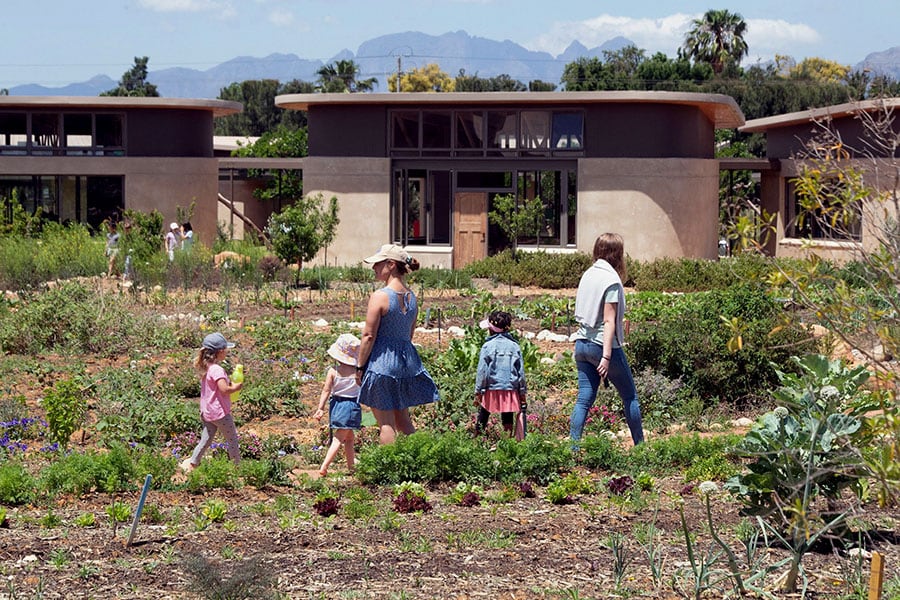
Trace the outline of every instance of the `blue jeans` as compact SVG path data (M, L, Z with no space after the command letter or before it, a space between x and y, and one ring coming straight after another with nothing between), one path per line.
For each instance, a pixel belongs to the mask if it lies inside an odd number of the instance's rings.
M580 440L588 412L594 404L601 381L597 368L603 355L603 347L587 340L576 340L574 356L578 372L578 395L570 420L570 437L574 443ZM641 415L637 394L632 373L622 348L613 348L608 368L608 381L612 383L623 402L625 419L635 446L643 441L643 435Z

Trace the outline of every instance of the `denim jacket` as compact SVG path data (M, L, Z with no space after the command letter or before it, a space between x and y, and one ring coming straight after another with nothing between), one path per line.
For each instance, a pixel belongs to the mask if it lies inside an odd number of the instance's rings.
M476 393L483 393L489 390L515 390L521 395L526 394L526 385L524 369L524 362L519 345L509 333L497 333L487 338L480 351L475 388Z

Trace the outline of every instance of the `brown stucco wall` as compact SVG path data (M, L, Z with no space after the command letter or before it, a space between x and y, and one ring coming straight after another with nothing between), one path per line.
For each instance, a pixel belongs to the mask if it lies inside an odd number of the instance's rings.
M176 208L180 206L186 210L195 202L194 213L191 220L196 240L210 247L214 241L216 233L216 218L218 162L215 158L141 158L137 159L119 159L123 164L122 172L125 176L125 207L147 212L157 209L163 216L165 226L177 219Z
M606 232L617 232L624 236L627 253L633 258L646 261L662 257L680 257L715 258L717 253L718 229L718 162L714 160L694 159L584 159L579 161L578 182L577 249L590 255L597 235Z
M339 202L339 223L334 241L331 246L319 254L313 262L321 264L325 259L331 265L350 265L359 263L363 258L372 254L383 244L390 241L390 207L389 203L391 172L389 159L378 158L305 157L304 162L304 193L308 195L321 193L326 199L336 195Z

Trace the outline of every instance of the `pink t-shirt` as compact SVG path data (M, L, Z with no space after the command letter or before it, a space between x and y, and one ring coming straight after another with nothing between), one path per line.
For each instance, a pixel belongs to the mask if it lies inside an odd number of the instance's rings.
M231 383L225 370L218 364L211 364L201 382L200 410L202 419L206 421L213 421L221 419L231 413L231 401L230 394L223 394L218 387L218 381L224 378L229 385Z

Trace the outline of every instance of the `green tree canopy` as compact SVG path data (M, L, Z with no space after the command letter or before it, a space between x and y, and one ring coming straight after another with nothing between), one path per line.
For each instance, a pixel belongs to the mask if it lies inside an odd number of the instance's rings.
M215 119L215 135L240 136L260 136L283 125L294 129L306 126L306 113L302 111L285 110L275 106L275 96L296 93L312 93L315 89L312 83L297 80L293 80L284 84L274 79L250 80L233 83L220 91L219 99L243 103L243 112Z
M461 92L516 92L525 91L528 89L524 83L513 78L507 74L502 74L494 77L486 78L479 77L477 73L472 75L466 74L464 69L460 69L459 73L455 79L454 84L454 91Z
M263 158L287 158L308 156L306 128L293 129L281 124L275 130L266 132L254 143L237 149L233 152L233 156ZM302 176L300 170L278 169L264 170L252 169L250 175L256 177L266 177L268 184L264 187L255 189L253 193L256 198L263 200L273 200L277 203L291 203L302 197Z
M101 93L101 96L159 97L156 85L147 82L148 72L148 66L149 57L134 57L134 66L123 74L121 79L117 87Z

